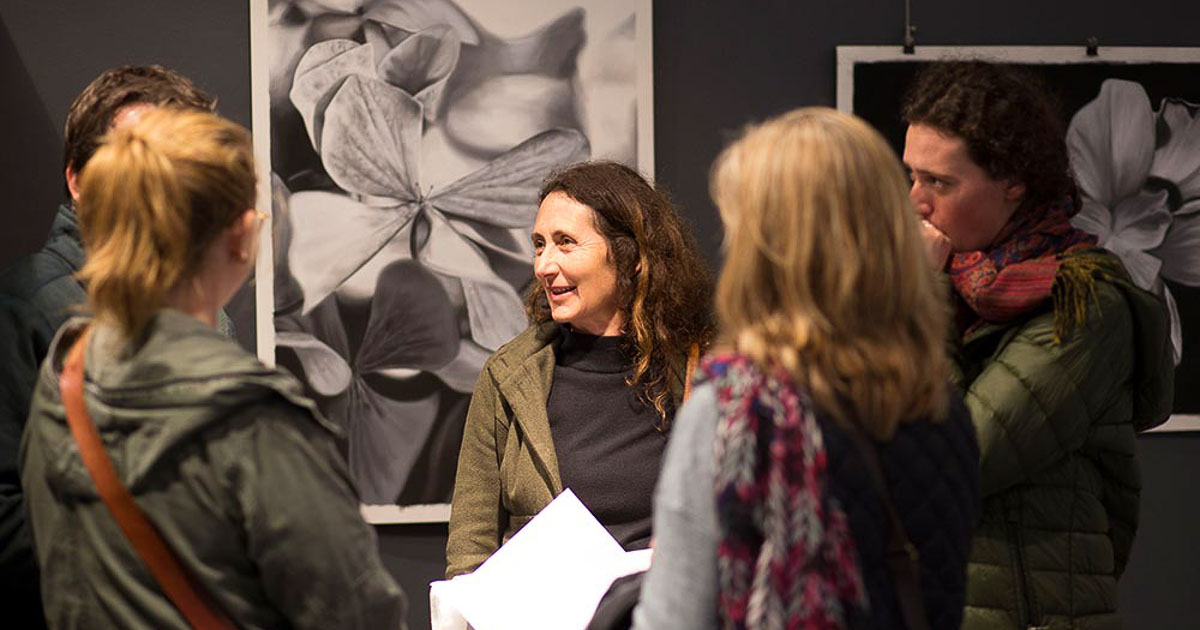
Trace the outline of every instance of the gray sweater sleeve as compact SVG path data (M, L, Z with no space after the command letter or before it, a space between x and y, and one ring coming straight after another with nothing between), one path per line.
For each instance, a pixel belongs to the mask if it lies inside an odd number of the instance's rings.
M718 420L716 391L710 383L698 386L676 416L656 491L653 517L654 545L653 563L643 585L639 604L634 612L633 629L638 630L704 630L717 628L717 559L718 531L715 505L713 448Z

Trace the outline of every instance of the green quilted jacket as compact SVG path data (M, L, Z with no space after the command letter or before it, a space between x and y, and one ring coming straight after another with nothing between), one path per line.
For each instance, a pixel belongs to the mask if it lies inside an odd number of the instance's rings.
M1134 286L1117 258L1105 252L1094 250L1064 256L1055 282L1052 301L1042 310L1013 324L984 326L962 338L957 353L958 380L975 423L980 448L982 513L971 551L964 628L1117 628L1121 625L1117 610L1117 582L1127 562L1137 525L1141 479L1135 445L1135 432L1158 425L1169 415L1173 391L1173 369L1165 308L1156 297Z

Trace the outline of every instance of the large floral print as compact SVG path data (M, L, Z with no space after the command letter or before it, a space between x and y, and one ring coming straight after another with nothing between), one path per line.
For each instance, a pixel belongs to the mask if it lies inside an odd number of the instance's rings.
M569 5L517 36L496 34L458 4L445 0L274 0L270 3L272 164L275 219L275 325L279 360L300 374L326 414L345 427L351 473L365 503L436 503L448 500L464 408L486 356L525 327L522 296L533 274L528 232L536 213L538 186L552 169L590 157L596 144L606 147L600 156L631 160L633 144L596 139L594 102L614 110L619 123L632 126L632 73L601 73L605 81L588 81L580 53L589 45L587 10ZM619 61L632 36L631 16L596 42Z
M1185 342L1176 302L1164 279L1190 286L1200 286L1200 124L1196 105L1177 99L1167 98L1154 110L1144 89L1136 82L1112 79L1104 82L1097 98L1079 110L1072 119L1067 136L1074 173L1083 197L1083 207L1072 222L1079 228L1097 235L1100 245L1118 254L1138 285L1161 296L1168 305L1171 319L1171 338L1177 364Z

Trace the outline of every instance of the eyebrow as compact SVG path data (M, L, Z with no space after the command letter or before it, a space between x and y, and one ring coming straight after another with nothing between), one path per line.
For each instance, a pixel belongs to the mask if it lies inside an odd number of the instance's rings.
M943 173L926 169L915 168L903 161L902 163L905 169L911 173L915 173L924 176L930 176L947 181L953 182L957 181L958 178L947 173Z

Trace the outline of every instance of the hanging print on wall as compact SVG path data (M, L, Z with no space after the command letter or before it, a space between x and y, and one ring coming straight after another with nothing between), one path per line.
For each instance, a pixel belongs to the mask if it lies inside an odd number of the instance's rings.
M467 406L482 364L494 350L526 328L521 296L532 279L531 229L541 182L555 168L590 158L619 160L651 174L649 0L256 0L252 4L255 131L263 196L272 207L272 261L259 263L260 357L276 361L300 377L322 411L346 431L349 469L373 522L446 519Z
M923 65L939 59L979 59L1012 63L1042 76L1062 106L1072 169L1083 202L1072 224L1097 236L1099 245L1117 254L1137 284L1159 296L1168 307L1171 320L1171 344L1176 363L1174 408L1171 420L1157 430L1200 430L1200 391L1193 384L1200 382L1200 82L1200 48L1099 48L1091 54L1082 47L918 47L914 54L904 54L899 47L839 46L838 51L838 108L866 119L883 133L898 153L902 152L905 127L900 118L901 101L909 83Z

